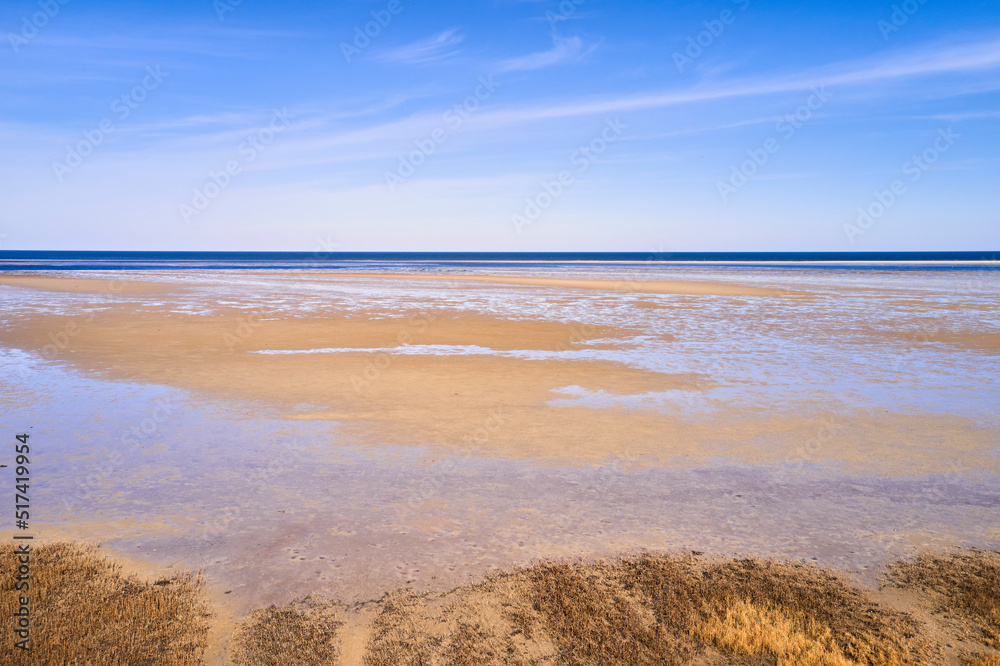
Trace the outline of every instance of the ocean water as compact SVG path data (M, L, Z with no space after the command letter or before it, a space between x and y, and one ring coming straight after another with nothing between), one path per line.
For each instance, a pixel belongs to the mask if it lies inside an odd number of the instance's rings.
M434 269L470 266L480 267L485 263L498 268L531 265L578 265L582 262L613 264L711 264L735 267L773 267L807 263L817 268L915 270L1000 270L1000 251L922 252L560 252L534 253L500 252L188 252L162 251L0 251L0 271L27 270L95 270L190 269L353 270Z

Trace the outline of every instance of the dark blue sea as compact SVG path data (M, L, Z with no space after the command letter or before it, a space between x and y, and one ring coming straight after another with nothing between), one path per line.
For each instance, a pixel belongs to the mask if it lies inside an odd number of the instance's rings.
M576 265L584 262L626 265L647 265L651 263L712 265L745 268L759 267L776 268L864 269L903 270L1000 270L1000 251L920 252L571 252L524 253L506 252L186 252L164 251L53 251L9 250L0 252L0 271L38 270L101 270L182 269L355 270L359 268L389 270L394 268L478 266L510 267Z

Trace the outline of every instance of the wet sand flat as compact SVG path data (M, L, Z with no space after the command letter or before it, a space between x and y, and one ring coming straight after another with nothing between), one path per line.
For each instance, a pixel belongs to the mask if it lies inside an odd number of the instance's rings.
M1 275L0 280L0 285L4 285L46 291L64 293L95 294L149 294L168 293L180 291L175 287L152 281L136 280L94 279L72 277L64 277L56 278L31 275Z
M182 273L88 276L85 287L70 287L73 276L0 280L5 419L45 443L40 538L87 540L157 565L201 569L238 613L312 594L359 601L405 585L421 590L448 589L489 571L547 556L591 556L646 549L770 555L818 562L865 576L890 560L932 546L1000 547L1000 456L998 452L995 279L927 275L878 287L852 276L777 273L748 275L744 289L704 292L582 288L543 276L442 274L435 277L188 271ZM671 283L741 284L709 273L661 276L650 272L594 273L597 284ZM140 285L115 292L113 282Z
M609 280L503 276L497 275L416 274L412 273L365 273L340 272L333 274L303 274L303 277L317 276L377 279L432 280L442 280L544 287L656 294L734 296L743 296L788 295L787 290L761 288L743 285L708 282L691 282L652 280Z
M104 378L170 385L232 399L261 401L286 419L339 421L362 441L436 446L446 453L477 452L508 457L552 457L567 461L605 461L626 456L648 464L687 464L726 455L742 462L773 463L805 456L889 475L931 472L938 468L942 455L961 456L964 465L991 472L999 470L992 446L999 432L956 414L833 410L824 401L807 398L761 410L737 402L707 413L686 414L641 402L644 395L672 394L683 404L709 402L708 395L725 381L711 372L657 372L626 362L587 357L587 351L618 351L639 335L648 342L651 337L641 326L614 326L536 319L460 315L427 301L403 317L329 307L323 315L285 317L252 300L241 306L216 306L212 313L179 314L168 304L117 304L97 310L20 317L17 328L0 333L0 342L47 355ZM606 403L599 407L566 397L557 409L551 403L568 387L598 396ZM54 349L48 332L68 330L73 334L65 349ZM960 341L990 348L989 334L966 334ZM753 297L786 292L735 289L729 294ZM162 298L171 299L171 284L148 283ZM660 332L655 341L669 348L678 336ZM47 289L62 280L38 278ZM172 297L183 303L183 289ZM880 447L874 460L870 448Z

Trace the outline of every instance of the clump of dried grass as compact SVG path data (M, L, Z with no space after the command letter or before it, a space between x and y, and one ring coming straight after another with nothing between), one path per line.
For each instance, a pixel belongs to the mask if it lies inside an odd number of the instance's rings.
M817 625L815 621L797 622L787 614L777 609L736 599L726 607L723 613L710 612L708 619L692 632L725 650L748 656L761 655L773 656L778 663L803 664L812 664L816 666L850 666L856 663L844 657L833 639L830 629Z
M371 666L394 666L398 664L447 664L457 666L475 666L497 664L524 666L552 663L557 651L551 642L526 630L523 621L531 611L522 589L511 576L499 576L480 585L461 588L445 595L421 596L402 591L386 595L379 603L363 663Z
M285 607L272 607L257 611L241 624L234 636L232 662L240 666L303 666L313 664L335 664L340 654L340 642L337 631L343 623L340 605L323 602L314 602L308 598Z
M427 644L435 641L432 628L420 626L426 604L423 598L408 592L396 592L386 595L380 602L380 609L373 623L373 639L368 643L365 664L401 664L414 663L419 664L430 658L430 649Z
M12 655L10 663L55 664L200 664L207 642L209 608L200 596L201 580L189 575L149 582L123 573L119 565L99 555L95 547L78 544L61 543L32 546L30 554L30 590L26 593L15 590L17 567L14 544L0 544L0 616L11 618L16 609L17 598L23 594L30 598L31 625L30 656L8 645L2 652Z
M740 625L746 636L742 641L757 648L742 648L743 642L734 642L721 647L738 654L772 654L779 662L800 650L820 651L830 663L885 664L889 665L919 663L924 653L916 623L906 615L879 606L863 591L847 583L839 576L814 566L754 559L726 560L701 564L697 559L659 556L637 560L635 578L651 597L657 599L663 614L672 614L672 621L685 626L692 634L707 638L706 630L738 610L755 613L763 624ZM676 610L678 594L701 612L691 614ZM753 639L755 631L762 635ZM785 626L785 633L776 630Z
M439 595L418 595L405 591L390 593L376 604L363 662L368 666L444 664L538 666L551 664L645 666L655 664L815 664L823 666L897 666L926 663L928 650L912 617L875 604L866 592L817 567L752 559L726 560L674 555L646 555L605 562L547 562L490 577L480 583ZM87 663L199 664L206 646L208 609L199 593L200 580L183 576L148 583L126 574L90 546L55 544L32 548L32 653L27 663ZM999 646L1000 554L975 550L953 555L926 555L913 562L899 562L890 569L890 584L929 593L938 610L966 624L968 634L986 646ZM332 664L340 659L345 606L306 599L289 606L256 611L235 632L231 656L234 664ZM0 545L0 611L10 617L16 604L14 545ZM964 658L967 666L1000 666L996 654L988 651Z
M971 549L960 553L940 554L926 553L911 562L899 561L891 567L888 577L891 585L918 590L932 594L936 610L965 625L965 636L995 649L1000 649L1000 552Z
M631 584L625 568L632 563L625 562L616 564L604 563L587 564L554 563L537 565L514 576L523 579L523 593L529 601L533 612L527 622L533 632L543 633L557 646L561 663L576 665L602 663L645 665L686 663L698 649L697 641L691 639L682 628L657 616L655 606L643 589Z
M711 561L693 557L658 555L595 563L546 563L489 578L485 582L432 599L404 593L387 597L375 621L365 662L369 666L397 664L564 664L576 666L615 664L626 666L691 663L697 660L722 663L820 664L830 666L922 664L923 648L914 622L907 616L881 607L836 576L813 567L755 560Z
M964 666L1000 666L1000 657L994 655L978 654L967 658L963 662Z

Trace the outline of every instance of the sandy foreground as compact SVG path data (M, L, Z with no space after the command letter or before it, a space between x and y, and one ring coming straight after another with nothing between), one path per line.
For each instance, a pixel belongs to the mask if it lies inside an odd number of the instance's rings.
M41 538L98 541L161 572L171 567L205 570L217 605L231 621L254 609L316 593L355 602L404 585L421 590L448 589L494 568L529 563L534 557L695 548L719 554L748 553L813 560L864 576L886 562L929 546L1000 546L997 520L1000 428L993 418L943 402L991 388L988 371L1000 351L997 328L976 321L996 316L989 301L946 302L910 292L638 279L572 279L506 275L254 274L251 287L198 278L176 280L0 276L0 293L17 295L0 328L0 345L43 359L7 397L7 411L61 443L65 455L50 459L51 518L39 527ZM164 394L179 408L134 441L122 434L149 420L132 405ZM943 406L919 405L921 368L933 361ZM655 349L667 359L714 351L703 364L634 362L635 349ZM785 339L817 351L815 360L788 371L780 363L796 354L768 341ZM64 390L50 385L48 366L81 378ZM795 386L795 372L817 385L831 384L828 394ZM837 389L844 376L854 377L870 394L850 385ZM300 307L298 294L315 294L313 307ZM880 353L900 361L874 368ZM225 643L225 628L216 630L215 648ZM858 318L866 307L881 318ZM275 449L287 459L275 466Z

